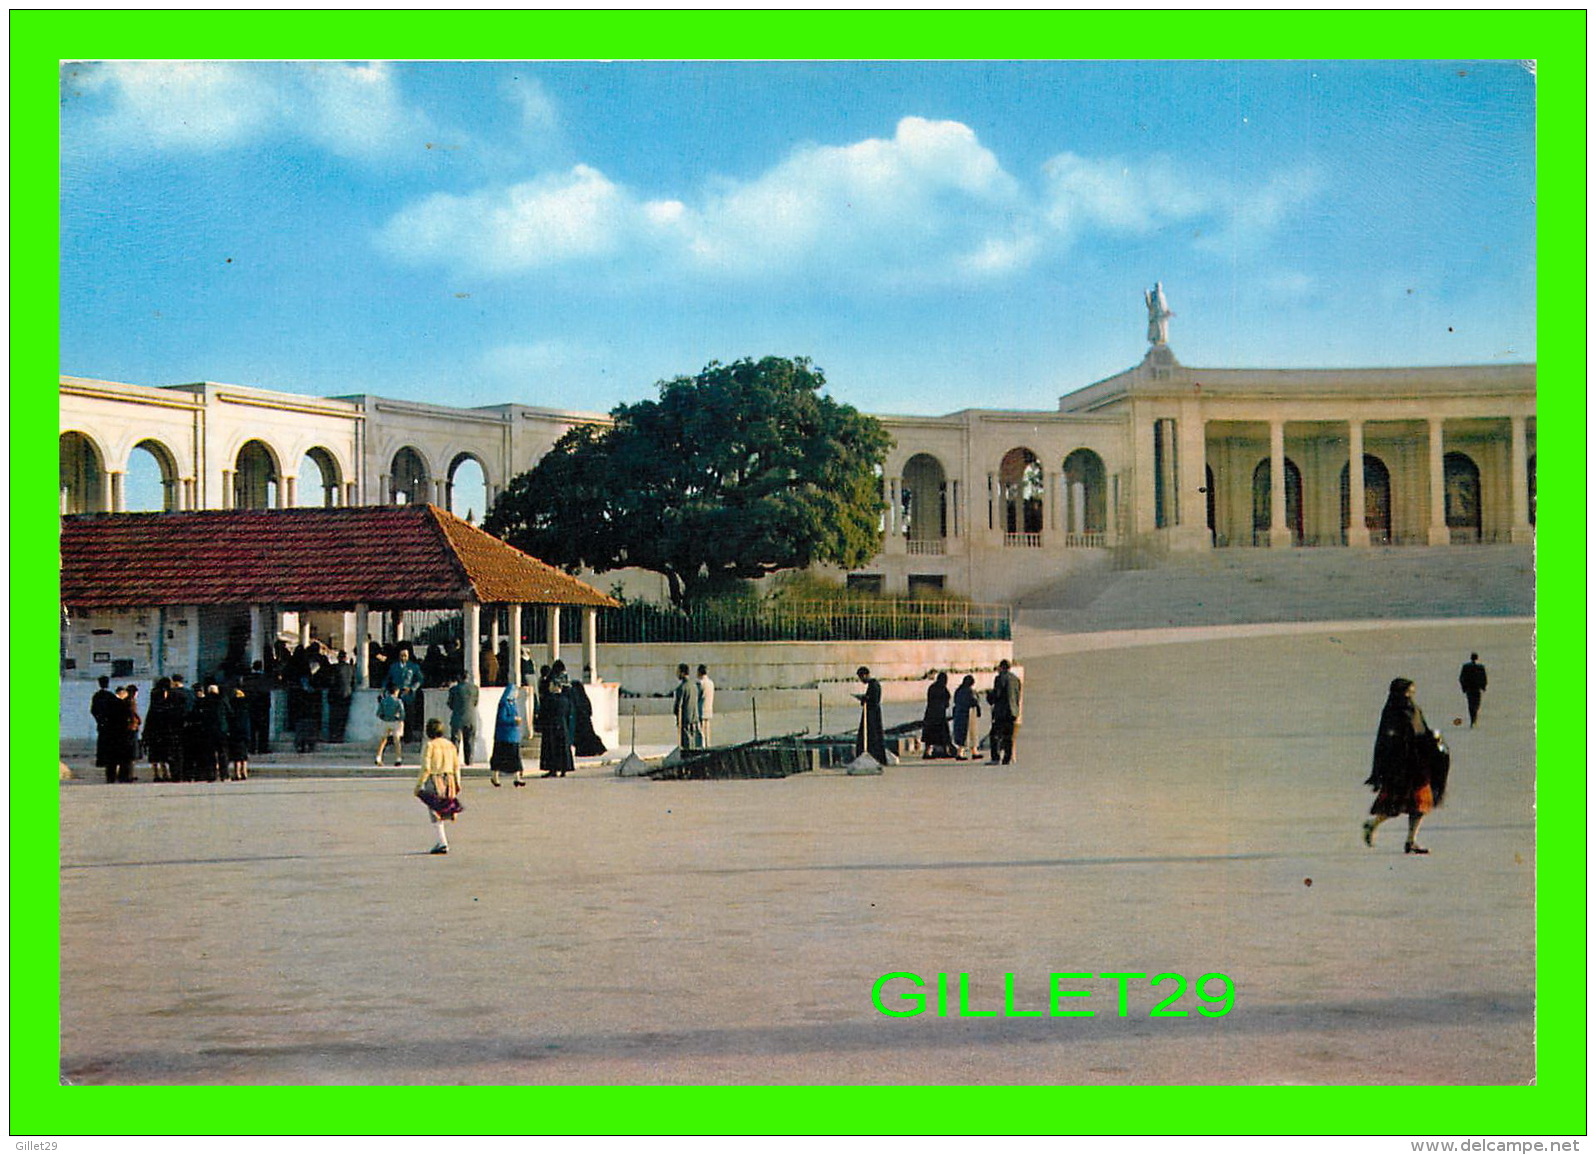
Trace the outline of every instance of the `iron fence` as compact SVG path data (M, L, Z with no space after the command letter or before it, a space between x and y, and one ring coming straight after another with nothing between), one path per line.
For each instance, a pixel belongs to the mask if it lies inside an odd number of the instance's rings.
M778 602L747 605L701 607L685 610L639 603L599 613L599 639L607 644L865 640L1011 640L1013 612L1009 606L893 600L876 603L828 602Z

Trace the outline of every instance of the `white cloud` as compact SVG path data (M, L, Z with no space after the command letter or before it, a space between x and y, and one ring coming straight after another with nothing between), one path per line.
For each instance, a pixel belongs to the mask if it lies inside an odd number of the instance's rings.
M465 195L434 194L400 211L380 230L378 245L396 257L418 263L442 263L491 275L522 272L572 260L606 257L619 252L623 238L635 231L644 218L635 201L596 170L580 164L567 173L554 174L512 186Z
M575 261L603 261L618 274L802 281L830 286L924 285L1014 275L1095 233L1146 234L1176 223L1201 222L1204 237L1265 237L1318 190L1310 174L1286 174L1238 193L1163 156L1129 161L1060 153L1044 165L1034 191L1011 175L968 126L908 116L891 136L841 145L802 145L768 170L747 180L716 178L698 196L647 198L587 166L462 196L434 195L402 209L379 232L382 248L402 259L484 274L511 275Z
M253 138L282 114L277 89L260 70L238 64L219 62L109 62L100 64L73 65L71 79L78 90L105 98L106 110L93 126L104 139L158 149L210 149L231 147Z
M542 136L552 132L559 126L557 108L552 98L535 78L528 76L518 76L508 83L506 87L509 97L519 112L522 128L533 136Z
M344 157L368 158L424 144L426 117L405 105L394 71L385 64L306 63L288 64L123 61L70 66L66 93L95 99L95 107L84 111L86 131L102 145L120 150L215 151L245 146L271 137L301 139Z
M1049 224L1067 238L1094 227L1117 232L1148 233L1169 223L1199 217L1212 209L1215 199L1192 174L1181 172L1169 158L1157 157L1137 162L1115 159L1093 160L1065 152L1053 158L1043 166L1044 214Z

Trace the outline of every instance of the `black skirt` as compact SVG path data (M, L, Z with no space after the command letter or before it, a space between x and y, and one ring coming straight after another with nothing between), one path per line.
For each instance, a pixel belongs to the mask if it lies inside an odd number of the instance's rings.
M520 753L519 743L494 740L489 766L491 773L498 774L518 775L523 773L523 766Z

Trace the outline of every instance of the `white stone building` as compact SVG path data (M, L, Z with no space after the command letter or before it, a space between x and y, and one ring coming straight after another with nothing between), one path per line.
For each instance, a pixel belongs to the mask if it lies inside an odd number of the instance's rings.
M964 410L946 416L882 416L896 444L884 465L883 490L888 503L883 552L848 581L891 591L944 588L983 602L1007 602L1128 553L1147 555L1226 548L1444 546L1533 540L1535 514L1535 368L1533 364L1391 369L1199 369L1181 365L1168 346L1156 340L1139 366L1061 397L1055 411ZM512 404L467 408L358 395L325 399L215 383L154 387L61 377L61 512L124 511L130 467L159 471L160 509L177 510L430 502L463 516L454 493L456 475L470 461L480 469L489 502L513 476L531 468L565 430L606 416ZM659 597L663 589L634 581L627 589Z

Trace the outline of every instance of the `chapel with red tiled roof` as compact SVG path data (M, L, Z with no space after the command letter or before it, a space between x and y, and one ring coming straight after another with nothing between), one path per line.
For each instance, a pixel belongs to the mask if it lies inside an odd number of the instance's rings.
M550 606L550 636L557 651L558 609L565 607L582 610L585 664L596 665L596 610L617 605L615 599L431 504L419 505L72 515L61 520L61 604L87 647L89 664L119 647L143 651L144 667L158 674L165 666L198 672L247 624L251 661L275 635L279 614L353 613L360 684L364 684L370 612L399 617L406 611L459 609L464 637L478 637L482 607L507 607L510 637L519 639L522 605ZM465 655L471 680L478 681L476 646L468 646ZM512 646L508 679L519 676L519 646Z

